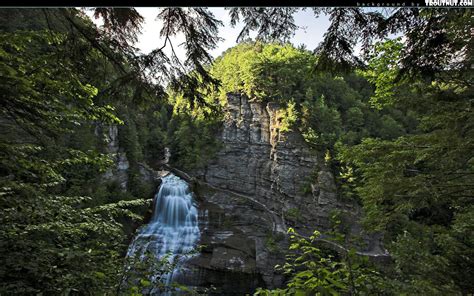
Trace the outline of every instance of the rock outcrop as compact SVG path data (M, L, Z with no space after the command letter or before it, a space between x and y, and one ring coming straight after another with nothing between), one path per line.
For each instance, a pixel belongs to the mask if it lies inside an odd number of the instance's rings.
M105 145L104 146L105 152L111 155L114 165L109 168L102 176L102 180L107 181L117 181L120 187L125 192L128 188L129 172L130 164L126 153L122 147L120 147L119 139L118 135L119 131L117 125L97 125L95 131L95 135L100 138L101 138ZM160 177L157 172L152 169L147 165L143 163L138 163L138 169L142 181L151 184L155 184Z
M281 285L284 279L282 275L276 274L273 269L274 265L283 263L285 257L279 252L286 248L285 232L288 226L294 227L299 232L308 233L314 230L328 230L331 225L330 218L332 211L337 209L346 212L356 220L360 210L354 203L339 201L333 174L325 165L320 151L312 150L304 140L299 132L281 132L280 128L282 119L280 105L272 103L253 102L243 95L229 94L225 121L220 137L224 146L203 172L193 173L205 186L197 191L200 198L217 206L222 212L227 222L227 229L221 230L240 241L230 246L224 237L207 255L208 261L196 263L201 268L231 272L238 270L244 273L254 273L262 277L267 287L273 288ZM215 243L217 234L210 231L208 239L204 234L204 239ZM353 231L360 231L355 225ZM253 243L248 243L249 238Z
M95 135L101 139L104 143L105 152L111 155L115 165L108 169L102 177L103 181L117 181L119 185L122 190L126 190L128 182L128 170L130 165L125 152L120 149L118 137L118 127L115 125L97 125L95 129Z
M280 127L282 119L279 105L272 103L265 104L258 102L251 102L244 96L230 94L228 98L228 113L221 136L224 145L222 150L217 154L216 159L209 164L205 174L202 178L208 183L216 187L251 197L263 204L285 220L294 220L295 216L303 216L305 224L311 228L321 228L325 229L329 227L329 214L331 210L345 208L349 206L338 202L334 178L331 172L326 167L320 156L320 151L310 149L299 132L290 131L285 133L280 132Z

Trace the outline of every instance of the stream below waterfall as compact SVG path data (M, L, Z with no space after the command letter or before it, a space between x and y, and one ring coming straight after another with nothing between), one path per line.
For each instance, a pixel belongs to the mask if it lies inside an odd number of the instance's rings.
M172 174L170 174L162 178L162 182L159 190L154 199L154 208L153 215L150 222L140 228L137 232L136 236L128 250L127 257L137 256L139 261L150 260L158 261L169 256L165 260L174 265L169 273L160 268L157 269L152 267L150 270L151 275L148 280L152 283L147 294L154 295L171 295L170 291L163 290L163 288L170 288L174 278L180 273L180 265L195 255L194 250L200 237L200 231L198 223L198 210L187 182ZM160 285L153 285L158 282L165 286L160 288Z

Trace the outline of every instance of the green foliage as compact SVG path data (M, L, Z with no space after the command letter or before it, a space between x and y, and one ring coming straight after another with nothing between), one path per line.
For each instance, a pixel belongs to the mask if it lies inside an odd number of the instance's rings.
M203 168L221 147L216 137L217 133L222 121L222 114L206 106L193 106L180 94L171 94L170 98L170 102L173 106L173 110L167 130L167 136L166 140L170 148L172 157L171 161L178 167L188 170ZM208 97L208 105L210 106L215 103L213 99Z
M292 100L287 103L287 106L283 111L281 115L282 119L280 126L280 131L283 132L287 132L292 130L292 126L294 126L298 119L299 115L298 111L296 109L296 103Z
M249 98L261 101L274 101L285 102L290 99L294 99L295 102L301 102L304 98L306 94L305 92L311 82L310 71L311 73L311 67L315 61L315 57L308 51L298 50L291 45L265 44L258 42L254 44L250 43L243 43L225 52L222 57L218 58L212 68L210 73L223 82L220 90L223 97L225 98L225 94L231 92L240 92L246 94Z
M265 245L271 254L278 255L282 255L283 251L278 244L280 242L284 240L285 239L285 235L280 233L269 233L266 237L265 241Z
M389 39L384 42L379 42L374 45L372 55L369 59L368 69L362 72L369 82L375 85L375 95L370 99L370 103L377 108L381 110L382 106L393 102L394 98L396 85L394 82L398 74L400 67L400 58L403 45L400 38L395 39Z
M17 293L26 294L38 293L59 294L65 291L78 291L111 290L116 286L118 278L118 272L117 268L122 262L120 251L123 247L122 243L123 237L120 224L113 222L115 217L129 213L130 204L109 205L105 207L84 207L83 203L89 198L81 197L70 197L35 194L33 199L27 188L12 188L10 192L3 195L1 201L3 212L1 220L3 226L1 230L2 238L1 244L4 261L0 271L3 282L0 288L3 294ZM97 277L98 273L108 275L105 277ZM12 201L12 195L16 195L16 200Z
M169 260L170 253L158 259L155 255L150 252L148 252L142 255L138 252L132 256L127 256L124 264L125 268L121 278L120 285L118 291L118 295L145 295L150 294L153 288L154 293L161 292L170 292L176 290L176 285L168 287L164 281L163 281L168 273L173 271L176 267L176 263L170 263Z
M0 122L2 133L0 137L0 223L0 255L2 262L0 269L0 294L21 294L26 295L42 293L51 295L68 294L92 294L113 291L117 287L126 239L120 219L142 220L135 210L146 207L145 200L121 201L117 198L113 200L94 195L103 188L97 179L113 163L108 155L104 154L100 143L94 135L94 127L98 124L122 124L111 105L98 98L99 89L91 84L90 77L96 77L98 53L90 48L82 47L81 41L73 36L52 31L24 31L12 30L13 33L0 33L0 68L2 72Z
M65 58L66 53L63 44L67 42L64 36L47 32L38 33L30 32L23 33L6 33L0 34L0 39L2 46L0 50L0 65L4 82L0 85L4 100L3 107L3 113L19 124L24 131L36 137L44 133L64 132L73 125L80 125L82 120L97 120L101 119L116 123L122 123L112 112L114 108L110 105L102 106L95 106L92 98L98 93L96 88L84 82L83 77L76 73L72 62ZM47 98L47 105L43 102ZM61 58L60 64L56 61ZM57 52L56 48L62 49Z
M276 268L291 277L284 289L268 290L259 288L254 295L335 295L348 294L371 295L376 294L380 286L380 277L377 272L367 266L367 262L358 259L353 250L347 253L345 259L341 259L317 246L320 234L317 230L308 238L298 234L291 228L289 228L290 242L289 250L291 253L286 256L286 263L282 266L276 266Z
M312 188L311 183L312 185L312 180L309 180L307 181L302 185L300 189L300 193L304 195L308 195L308 194L312 193Z
M324 96L322 96L318 99L310 102L308 101L304 102L302 114L303 112L302 124L305 129L303 136L307 142L320 146L326 147L334 143L341 133L342 125L340 114L337 109L326 104Z
M286 218L290 220L295 223L299 221L300 219L301 214L299 209L297 208L292 208L288 210L285 213Z
M138 135L136 125L133 120L128 119L125 125L120 127L119 132L119 139L120 147L123 148L126 153L128 159L130 163L134 163L135 164L143 159L142 153L139 144Z
M474 267L472 259L472 241L467 239L472 231L467 225L472 217L474 158L474 127L472 107L472 75L460 70L465 62L470 65L469 59L456 61L456 67L449 67L438 72L431 80L403 76L397 69L397 55L393 54L400 51L401 42L387 41L377 47L366 74L376 86L376 96L372 97L372 102L380 108L391 106L410 109L418 124L416 132L406 135L401 134L398 124L386 118L384 132L392 134L395 139L387 140L368 138L353 147L342 145L338 157L346 167L345 175L349 191L361 198L366 213L365 223L370 229L384 232L386 242L395 260L395 270L392 276L396 292L407 293L440 295L469 293L473 291L472 281L469 277ZM378 74L387 70L386 76ZM469 50L464 57L469 57Z

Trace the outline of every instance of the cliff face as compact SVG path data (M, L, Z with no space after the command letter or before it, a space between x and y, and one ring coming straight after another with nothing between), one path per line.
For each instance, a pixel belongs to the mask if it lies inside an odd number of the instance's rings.
M119 139L118 135L119 131L117 125L97 125L95 131L96 136L101 138L105 144L104 148L105 152L111 155L114 165L109 168L102 176L102 181L116 181L124 192L128 189L129 172L130 164L126 153L122 147L120 147ZM152 184L156 183L159 177L157 173L144 164L138 162L138 168L142 181Z
M250 102L245 96L237 95L228 95L228 112L221 137L224 145L214 161L210 163L204 176L205 180L213 186L229 190L252 197L265 205L285 220L294 220L295 216L302 215L309 228L321 228L326 229L329 225L329 212L334 209L349 209L351 205L338 203L335 183L332 173L325 167L323 159L318 155L319 151L312 151L305 142L300 133L291 131L284 133L280 132L281 119L279 106L274 103L263 104L256 102Z
M126 190L128 182L128 170L130 165L125 152L121 150L119 146L118 133L118 128L116 125L108 126L97 125L95 130L95 134L102 139L105 144L105 152L111 154L114 162L114 166L108 169L103 176L103 180L108 181L116 181L119 183L121 190Z
M194 174L208 185L207 189L198 191L201 198L219 208L228 225L218 225L218 231L226 231L227 237L240 242L229 245L226 238L220 237L210 229L204 230L203 241L213 241L217 243L203 251L205 256L209 257L209 263L196 260L197 266L211 270L234 271L257 274L262 277L267 287L275 287L282 284L284 278L273 271L274 265L283 263L284 257L280 250L286 250L286 242L283 235L289 225L302 233L309 233L316 229L323 231L329 229L331 212L336 209L345 211L354 221L359 214L359 208L354 204L338 200L333 174L325 166L320 151L312 151L299 133L290 131L285 133L280 132L281 114L278 104L251 102L243 95L229 94L228 104L225 122L220 137L224 146L203 172ZM221 254L233 254L227 261ZM351 230L358 232L357 225ZM239 266L230 263L241 262ZM211 217L210 222L216 224ZM246 256L238 256L239 252Z

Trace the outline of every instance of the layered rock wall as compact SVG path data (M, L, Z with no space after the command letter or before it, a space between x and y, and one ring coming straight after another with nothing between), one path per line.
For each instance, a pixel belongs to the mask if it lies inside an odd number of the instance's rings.
M118 135L119 131L117 125L96 125L95 134L97 137L101 138L105 145L104 148L106 153L111 155L114 165L109 168L102 176L102 181L113 181L117 182L122 190L125 191L129 188L128 184L130 164L126 153L122 147L120 147L119 139ZM147 165L142 163L137 163L140 176L142 181L152 184L155 184L159 178L157 172L152 169Z
M209 188L199 193L205 201L218 206L230 222L227 228L231 235L241 238L241 245L247 244L243 237L249 238L255 242L252 246L252 257L241 258L241 262L254 262L242 268L247 273L254 273L262 277L267 287L272 288L282 285L284 277L274 272L273 265L284 263L283 251L287 248L284 234L289 226L296 228L300 233L309 233L316 229L324 231L329 229L331 212L336 209L344 211L355 217L359 215L359 208L352 203L342 202L338 199L333 175L325 165L320 151L312 150L297 131L281 132L282 113L279 105L275 103L252 102L245 96L238 94L229 94L225 119L221 134L222 148L202 173L196 174ZM231 264L209 258L210 262L221 262L207 268L234 271L228 268ZM222 249L216 248L216 253L210 256L219 256ZM229 253L236 254L235 245ZM212 242L213 233L207 233Z
M330 225L329 217L332 210L339 209L355 213L359 211L355 205L338 201L333 174L326 167L319 151L311 149L298 131L292 131L281 133L280 128L282 119L280 105L273 103L250 102L244 95L229 94L228 99L227 115L221 135L223 147L214 160L210 162L202 178L211 185L237 193L250 196L270 209L288 223L294 220L300 220L305 223L294 223L298 227L304 225L312 229L327 229Z

